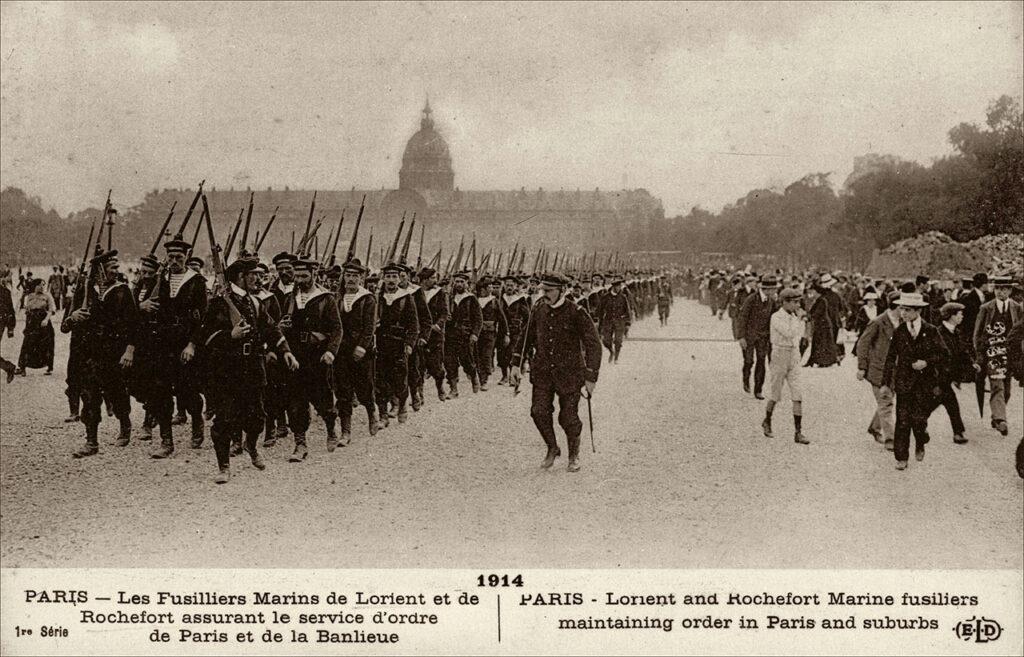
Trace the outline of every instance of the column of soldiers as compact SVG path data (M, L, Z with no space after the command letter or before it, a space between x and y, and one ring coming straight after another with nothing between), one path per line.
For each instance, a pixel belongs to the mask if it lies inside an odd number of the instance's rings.
M460 370L474 393L489 390L495 361L501 373L498 385L516 386L537 345L526 337L532 331L558 330L533 317L540 306L565 303L586 320L576 351L588 358L586 381L593 385L602 336L612 362L617 361L629 324L671 301L669 282L649 276L625 278L620 274L596 275L581 285L553 274L546 278L509 272L501 277L477 277L473 271L461 269L442 281L431 266L414 269L400 260L384 264L379 280L356 257L331 268L305 254L279 253L272 260L276 277L254 252L241 248L237 258L221 270L213 287L202 273L205 263L191 254L194 246L177 235L163 244L164 260L146 254L131 287L120 278L118 251L98 249L89 262L90 274L77 289L61 329L72 337L68 365L69 421L81 421L86 427L86 444L72 454L79 459L99 452L98 430L104 404L121 425L115 445L125 447L132 439L131 397L146 411L140 439L151 440L154 428L160 436L151 457L164 460L174 454L175 407L191 421L191 448L202 448L208 425L218 464L217 483L230 480L230 459L246 453L257 470L267 467L257 447L260 434L266 448L291 434L294 443L289 462L300 463L309 455L308 435L314 414L323 421L328 453L351 442L353 408L361 405L366 411L368 434L373 436L393 419L403 423L425 403L424 382L432 378L440 402L459 397ZM578 417L571 421L561 418L570 429L570 470L578 470ZM550 420L537 424L550 448ZM561 381L551 390L575 399ZM557 367L560 361L548 353L545 368ZM572 353L563 356L579 369Z

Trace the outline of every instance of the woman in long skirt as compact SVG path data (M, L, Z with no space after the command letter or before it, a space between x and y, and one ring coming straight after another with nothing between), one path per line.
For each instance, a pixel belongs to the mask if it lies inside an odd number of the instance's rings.
M805 366L829 367L838 363L838 354L832 315L827 300L821 295L825 290L816 285L808 290L808 301L810 305L808 316L812 326L811 345L811 353Z
M55 311L55 305L49 294L42 289L43 280L34 278L27 286L28 293L24 297L26 316L23 341L19 358L18 373L24 376L27 369L46 368L46 375L52 374L54 357L54 333L51 317Z

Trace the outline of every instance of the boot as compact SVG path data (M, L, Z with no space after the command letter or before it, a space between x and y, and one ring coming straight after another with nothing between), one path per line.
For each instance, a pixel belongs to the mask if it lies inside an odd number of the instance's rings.
M408 413L405 399L403 399L398 402L398 406L397 417L399 423L405 423L408 417Z
M619 359L620 352L620 348L616 346L614 353L614 363L617 363Z
M264 442L263 445L266 448L272 447L276 443L275 428L273 420L268 419L265 424Z
M63 420L65 423L69 423L76 422L80 421L79 409L79 405L78 401L69 398L69 416Z
M198 414L193 417L191 427L191 449L200 449L205 439L205 429L201 414Z
M794 443L802 444L806 445L811 443L801 432L796 432L794 439Z
M215 484L224 484L229 482L230 478L230 473L229 468L226 466L220 468L218 473L214 479Z
M450 381L449 384L449 392L447 398L449 399L458 398L459 394L457 381Z
M307 456L306 438L304 434L295 434L295 445L293 453L289 458L289 462L297 463L303 461Z
M386 406L380 406L378 412L378 416L379 420L377 424L378 428L381 429L387 428L389 425L389 415L386 409Z
M128 445L130 441L132 425L130 419L126 418L120 421L120 431L117 439L115 445L119 447L123 447Z
M351 441L351 414L347 417L341 417L341 435L338 444L341 446L347 446Z
M229 454L232 457L240 455L243 451L242 440L241 435L233 438Z
M142 426L140 440L145 441L151 441L153 436L152 426L148 422L144 422Z
M551 468L556 458L560 455L560 449L556 446L549 446L545 457L541 464L541 468L546 469Z
M367 408L368 420L368 428L370 436L375 436L380 429L378 418L376 412L371 408Z
M569 453L567 469L568 472L578 472L580 469L579 459L580 437L579 435L575 436L568 436L568 447Z
M508 375L509 373L507 368L502 368L502 376L498 383L499 386L503 386L508 384Z
M761 426L765 437L773 437L771 422L770 418L766 417L763 421Z
M150 455L154 459L162 459L170 457L174 451L172 428L170 424L162 424L160 428L161 446Z
M487 379L486 377L481 379L479 387L481 391L487 391L489 390L488 385L488 377Z
M72 453L73 458L83 458L94 455L98 453L98 439L97 437L98 425L86 425L86 442L84 446Z
M181 425L187 423L187 418L185 414L179 413L173 416L172 425Z
M327 435L326 446L328 452L331 453L335 451L338 443L335 427L335 418L331 417L330 419L325 419Z
M397 396L392 396L390 401L388 410L387 415L391 418L396 418L399 406L399 402Z
M472 378L472 390L474 394L478 393L480 390L480 380L478 375L474 375Z
M418 412L422 405L422 402L418 391L413 391L412 394L411 405L414 412Z
M274 433L274 437L277 439L282 439L286 438L289 434L289 430L287 426L283 423L279 423Z

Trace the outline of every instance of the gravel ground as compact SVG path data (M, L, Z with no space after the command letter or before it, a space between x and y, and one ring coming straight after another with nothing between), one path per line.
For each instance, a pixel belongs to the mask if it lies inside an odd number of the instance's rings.
M258 473L244 457L236 459L230 484L216 487L213 448L187 449L187 427L176 427L177 452L169 461L151 461L148 442L115 448L116 421L106 419L100 427L101 455L79 461L69 455L82 442L82 426L64 424L63 365L49 378L37 370L0 388L0 450L2 497L0 556L5 567L469 567L804 568L1022 568L1022 485L1013 468L1013 454L1022 426L1021 389L1015 388L1009 423L1014 433L1004 439L978 418L971 389L960 393L970 444L955 446L942 408L933 416L926 460L897 473L893 458L864 433L873 403L867 385L856 381L850 358L838 369L804 369L807 447L792 443L788 400L776 411L776 438L763 438L759 426L764 406L739 388L739 347L728 342L729 326L692 301L678 301L667 328L650 319L635 326L628 342L618 365L603 364L594 404L596 455L584 429L582 472L567 474L563 456L549 472L538 469L545 450L529 416L529 384L517 398L505 387L443 403L432 400L405 425L394 424L371 440L360 420L351 445L326 454L322 424L311 432L311 454L304 464L288 464L289 442L264 451L269 469ZM20 342L20 335L2 343L4 355L13 360ZM66 358L66 336L58 336L58 361Z

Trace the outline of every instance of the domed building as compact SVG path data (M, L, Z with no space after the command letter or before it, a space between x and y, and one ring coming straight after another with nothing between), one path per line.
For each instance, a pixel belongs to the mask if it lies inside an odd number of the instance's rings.
M444 139L435 129L431 115L432 111L428 100L424 108L419 130L408 141L402 159L402 166L399 172L399 190L436 191L452 191L454 187L454 175L448 146Z
M324 217L321 242L345 209L347 218L338 257L344 257L345 241L351 233L352 222L364 197L366 204L360 236L359 256L365 257L371 231L373 235L372 257L391 242L403 213L409 219L415 212L417 224L412 249L418 253L420 226L426 226L424 253L428 259L442 245L446 255L465 237L467 245L475 233L482 250L510 250L514 242L573 253L628 251L630 237L646 233L653 221L665 218L661 201L642 188L604 191L526 189L470 191L457 188L448 144L437 127L428 101L421 113L419 129L409 138L404 151L396 189L317 191L316 217ZM290 247L292 234L303 235L313 191L284 188L255 190L254 230L263 226L273 209L278 208L275 223L260 252L264 257ZM140 220L139 229L131 232L141 240L136 250L125 245L128 251L143 253L150 235L157 232L172 202L177 201L179 207L188 207L195 190L166 189L149 193L142 204L128 211L133 221ZM249 198L250 189L217 189L211 184L206 189L218 234L227 233Z

